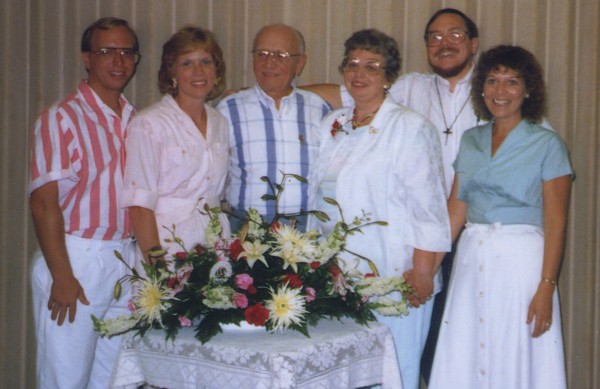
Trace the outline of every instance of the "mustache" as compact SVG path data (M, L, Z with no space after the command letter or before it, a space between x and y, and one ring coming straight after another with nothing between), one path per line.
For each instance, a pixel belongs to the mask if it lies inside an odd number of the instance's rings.
M437 55L442 55L447 53L454 54L458 53L459 51L458 49L450 47L446 47L439 50L434 54Z

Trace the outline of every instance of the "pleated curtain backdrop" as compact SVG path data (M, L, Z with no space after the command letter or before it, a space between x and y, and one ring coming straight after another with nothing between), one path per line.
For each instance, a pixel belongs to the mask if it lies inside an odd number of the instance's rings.
M263 25L280 22L295 26L304 33L307 45L308 63L298 83L341 82L337 67L341 59L344 41L354 30L375 27L395 37L401 47L404 71L429 71L422 36L425 24L432 13L443 7L459 8L472 17L481 29L480 49L501 43L518 44L532 51L542 63L548 87L549 103L548 120L568 143L577 178L574 184L569 221L567 247L559 287L562 307L569 388L600 388L600 246L600 195L599 191L600 159L598 151L600 144L600 94L598 86L600 71L600 6L598 0L395 0L39 0L3 0L0 5L0 210L2 221L0 228L0 388L30 388L35 386L35 350L29 284L31 257L37 246L28 207L28 158L32 124L40 110L70 92L85 75L79 52L80 35L88 24L103 16L116 16L129 20L139 34L143 58L125 94L140 109L160 99L156 79L163 42L174 32L188 23L213 30L223 48L227 66L227 84L229 88L251 85L253 81L249 54L254 33Z

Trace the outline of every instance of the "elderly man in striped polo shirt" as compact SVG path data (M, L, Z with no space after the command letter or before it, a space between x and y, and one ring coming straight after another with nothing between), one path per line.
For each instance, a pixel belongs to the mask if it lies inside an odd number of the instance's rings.
M307 178L311 167L315 161L318 148L317 132L321 119L330 109L327 103L315 94L297 89L293 80L301 74L306 61L303 37L299 31L287 25L277 24L264 27L256 35L252 49L253 68L257 85L229 96L221 101L218 108L230 122L230 174L227 192L227 200L235 214L241 215L249 208L254 208L269 221L275 216L275 205L273 201L264 201L261 196L272 193L268 184L260 179L265 175L274 183L281 183L283 173L300 175ZM279 203L279 212L289 214L307 210L307 184L291 178L285 182L285 189ZM232 231L239 227L238 219L232 217ZM306 218L298 218L301 224Z
M130 230L125 212L118 203L122 185L125 154L124 144L126 127L134 112L134 108L121 93L134 74L139 57L137 37L126 21L114 18L103 18L92 24L82 35L81 56L88 75L71 95L41 113L36 123L32 151L30 194L30 206L40 249L34 256L32 276L35 327L37 340L37 385L41 388L107 388L113 363L117 353L120 339L98 339L90 315L101 318L112 317L127 311L127 295L116 301L113 297L115 282L126 273L127 268L114 257L114 249L122 252L126 260L132 261Z

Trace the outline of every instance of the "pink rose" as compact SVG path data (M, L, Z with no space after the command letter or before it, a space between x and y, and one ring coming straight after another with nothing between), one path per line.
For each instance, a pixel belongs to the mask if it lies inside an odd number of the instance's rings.
M307 294L305 297L305 300L307 303L315 300L316 298L316 292L314 288L310 287L306 287L305 290Z
M178 318L180 323L182 327L190 327L192 324L191 320L188 318L184 316L179 316Z
M236 307L238 308L245 309L248 305L248 299L245 294L241 293L234 293L233 297L233 301Z
M249 275L245 273L234 276L236 277L235 278L235 285L239 288L243 290L248 290L248 289L253 283L253 278Z

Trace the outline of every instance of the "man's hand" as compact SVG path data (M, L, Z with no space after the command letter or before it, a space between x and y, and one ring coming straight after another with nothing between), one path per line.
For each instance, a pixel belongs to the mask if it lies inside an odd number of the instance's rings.
M52 284L50 297L48 303L48 309L51 310L51 320L57 320L57 325L62 326L67 315L70 323L74 322L76 316L77 306L77 301L81 302L82 304L89 305L89 302L86 297L85 293L78 280L72 276L67 276L59 280L54 280Z

